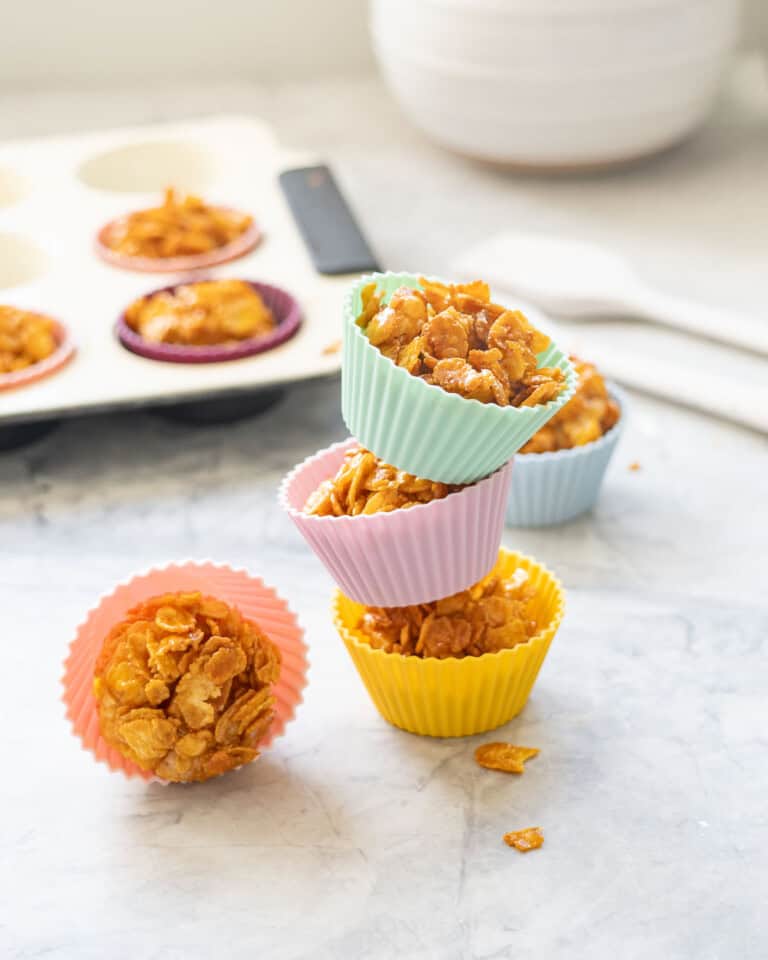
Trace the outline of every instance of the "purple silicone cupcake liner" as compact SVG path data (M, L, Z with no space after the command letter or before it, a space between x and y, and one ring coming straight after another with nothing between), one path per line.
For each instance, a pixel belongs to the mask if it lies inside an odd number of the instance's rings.
M299 305L295 298L283 289L272 285L254 281L245 281L259 294L273 314L277 322L276 328L267 334L228 345L194 346L151 342L144 339L128 325L125 312L121 313L115 328L116 335L123 346L131 352L152 360L179 363L212 363L239 359L267 351L285 342L295 335L301 323L301 314ZM201 278L191 279L153 290L144 296L151 297L160 293L172 291L190 282L200 282Z

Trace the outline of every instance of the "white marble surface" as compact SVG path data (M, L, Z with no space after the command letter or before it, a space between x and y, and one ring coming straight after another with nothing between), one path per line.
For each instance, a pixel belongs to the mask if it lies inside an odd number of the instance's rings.
M507 531L504 542L543 559L563 578L569 610L526 710L499 735L542 750L522 778L510 778L477 769L471 755L480 738L438 742L392 730L375 714L328 620L329 579L274 504L277 479L299 458L343 434L336 381L302 386L264 417L221 427L185 428L144 413L75 421L23 451L0 454L0 602L4 613L0 846L0 955L16 958L181 960L210 957L331 960L478 960L556 957L602 960L757 960L768 955L765 904L768 899L765 640L766 440L755 435L639 396L595 514L554 531ZM759 310L765 279L768 98L737 76L719 117L697 140L671 155L606 179L516 179L442 155L409 131L377 85L224 89L152 96L64 94L10 98L0 104L2 130L20 135L232 109L267 113L290 141L323 149L336 165L388 266L442 271L463 245L512 220L603 236L633 252L659 283L707 299ZM312 656L311 682L297 720L268 754L240 774L192 788L145 787L110 774L79 749L64 721L58 683L67 643L87 608L111 583L155 562L207 556L256 570L290 597L306 628ZM544 828L545 848L523 857L500 842L504 831L534 824Z

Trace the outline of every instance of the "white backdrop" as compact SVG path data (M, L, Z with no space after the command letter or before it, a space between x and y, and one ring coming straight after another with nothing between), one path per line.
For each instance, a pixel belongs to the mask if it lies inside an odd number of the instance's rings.
M21 0L0 0L0 90L102 83L148 83L185 79L278 79L348 73L371 68L366 22L367 0Z

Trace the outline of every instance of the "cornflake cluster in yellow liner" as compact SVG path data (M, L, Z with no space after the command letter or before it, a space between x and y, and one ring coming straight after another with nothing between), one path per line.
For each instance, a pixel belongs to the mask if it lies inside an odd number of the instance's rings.
M386 464L369 451L360 447L354 447L346 452L344 459L335 476L323 482L308 498L304 510L307 514L319 516L351 516L391 511L442 498L462 487L419 478Z
M397 289L385 306L375 283L368 284L361 292L363 309L357 321L372 344L397 365L427 382L469 399L506 406L533 406L555 399L565 386L565 374L557 367L537 369L537 355L549 345L548 338L529 324L523 314L491 302L489 286L482 281L447 285L420 278L423 289L404 287Z
M491 575L467 590L437 601L408 607L367 608L360 618L358 628L372 647L391 653L443 659L476 656L511 648L528 640L538 632L538 626L530 608L534 592L528 582L528 572L519 567L510 577L504 579Z
M571 360L577 373L577 388L574 395L521 449L521 454L549 452L581 446L598 439L616 424L620 416L619 406L609 395L603 378L593 365L571 355Z
M276 712L272 687L280 673L280 653L254 622L242 618L237 610L221 601L195 592L167 594L150 599L136 607L110 631L96 664L94 686L103 738L124 756L159 777L171 781L203 781L249 762L258 755L257 746L267 731Z
M233 210L209 205L195 195L180 197L172 187L166 190L163 205L135 212L113 223L104 241L106 246L126 256L165 258L203 254L227 245L245 232L253 222L250 216Z
M10 306L0 305L0 374L13 372L24 369L47 358L56 350L55 326L52 319L44 315Z
M126 323L146 341L195 346L221 345L264 335L275 328L275 318L257 291L249 284L241 280L229 279L183 284L171 290L148 295L133 302L126 311Z

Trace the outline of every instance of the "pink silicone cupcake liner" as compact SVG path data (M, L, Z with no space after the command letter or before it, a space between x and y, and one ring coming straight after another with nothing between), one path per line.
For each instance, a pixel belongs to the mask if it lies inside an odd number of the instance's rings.
M359 603L375 606L401 606L428 602L461 591L484 577L495 565L502 536L507 499L512 473L511 461L490 476L436 501L390 512L356 516L320 517L307 515L302 511L308 497L321 483L335 474L347 450L358 442L351 437L311 456L292 470L282 481L279 494L281 506L289 513L300 532L324 564L345 595Z
M86 749L113 771L148 781L165 782L142 769L105 742L100 733L97 706L92 690L94 668L104 640L111 628L125 617L129 610L148 598L167 592L199 590L235 606L245 618L254 620L280 650L282 659L280 677L274 688L276 699L276 715L268 732L259 745L262 750L284 732L302 698L308 664L302 629L284 600L260 579L245 572L208 561L190 562L150 570L120 584L91 610L77 632L64 666L63 684L64 688L63 700L74 731Z
M75 352L75 345L66 327L58 321L54 320L54 335L57 342L57 347L49 357L24 369L8 373L0 374L0 391L22 386L35 382L56 372L66 365L71 359Z
M127 270L149 273L176 273L189 272L204 269L239 258L254 249L263 239L263 234L256 224L252 223L243 233L228 244L207 252L199 254L160 258L126 255L112 249L107 245L107 239L111 230L127 218L121 217L106 224L100 229L96 237L95 248L99 257L111 265ZM220 207L221 211L228 211L232 208Z
M116 333L123 346L132 352L149 359L177 363L206 363L228 361L246 357L270 350L293 337L301 325L301 312L297 300L282 288L255 281L245 281L260 295L273 314L277 322L276 327L267 334L228 345L194 346L149 342L142 337L128 325L125 312L120 315L116 325ZM144 296L150 297L163 292L170 292L187 282L198 282L204 278L195 278L195 281L185 281L154 290Z

